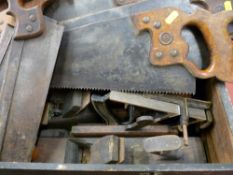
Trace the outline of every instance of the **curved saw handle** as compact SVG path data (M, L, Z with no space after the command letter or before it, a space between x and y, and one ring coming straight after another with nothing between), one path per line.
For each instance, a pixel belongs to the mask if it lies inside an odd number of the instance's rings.
M24 0L8 0L8 14L13 16L16 18L15 31L15 39L27 39L31 38L36 37L42 34L45 29L44 19L43 12L43 8L48 4L50 0L34 0L27 6L28 5L24 3Z
M151 33L152 41L152 45L150 53L150 60L153 65L160 66L165 66L177 64L182 64L189 70L192 75L202 79L213 77L216 77L222 81L233 82L233 47L231 39L227 29L229 24L233 21L233 11L227 11L216 14L212 14L205 10L198 8L196 12L192 14L188 14L176 8L166 8L164 9L137 14L133 19L136 26L139 30L147 30ZM207 69L200 69L191 61L187 59L189 48L190 47L181 36L181 30L187 26L195 26L201 31L205 39L211 54L211 62Z

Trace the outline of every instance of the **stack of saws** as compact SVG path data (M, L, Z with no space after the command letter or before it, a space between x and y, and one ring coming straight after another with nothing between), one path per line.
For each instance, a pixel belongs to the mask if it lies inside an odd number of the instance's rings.
M0 150L0 161L64 163L97 164L143 164L188 162L193 163L203 163L207 161L203 144L200 138L201 133L210 128L213 122L211 110L211 102L205 100L203 96L197 99L204 90L201 85L206 83L211 78L226 82L233 82L233 62L232 27L233 17L231 1L191 0L44 0L33 0L29 1L21 0L1 0L0 5Z

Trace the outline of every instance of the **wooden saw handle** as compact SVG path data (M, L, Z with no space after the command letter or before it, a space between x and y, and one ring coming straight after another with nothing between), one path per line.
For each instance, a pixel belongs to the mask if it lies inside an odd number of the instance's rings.
M166 8L158 10L152 11L139 14L133 17L134 22L138 30L147 30L150 32L152 39L152 45L150 53L150 60L153 65L160 66L165 66L178 64L182 64L189 70L192 75L202 79L213 77L216 77L222 81L233 82L233 45L228 30L228 26L233 20L233 11L226 11L215 14L213 14L203 9L199 8L192 14L188 14L176 8ZM187 26L195 26L201 31L208 46L208 48L211 54L211 62L207 69L200 69L191 61L187 59L188 52L190 47L181 36L181 30Z
M52 0L34 0L30 2L25 4L24 2L26 1L22 0L8 0L8 12L7 14L14 16L16 20L15 29L15 39L27 39L31 38L36 37L42 34L45 29L45 25L43 13L43 8Z

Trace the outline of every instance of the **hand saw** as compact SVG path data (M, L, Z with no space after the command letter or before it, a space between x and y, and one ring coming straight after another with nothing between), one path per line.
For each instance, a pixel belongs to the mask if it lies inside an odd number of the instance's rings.
M8 117L7 126L5 130L5 134L3 148L1 154L1 161L16 161L23 162L31 160L31 154L35 144L47 96L50 83L62 37L63 31L63 26L57 25L57 22L49 18L45 18L46 29L41 36L32 39L12 41L3 62L10 62L9 66L4 66L8 71L7 77L5 79L8 83L3 85L5 90L0 92L6 99L0 98L0 109L9 108L4 114ZM9 98L11 89L13 89L12 97ZM3 115L2 110L0 110L0 119ZM16 48L22 42L23 46ZM17 65L19 69L15 69ZM10 81L11 79L15 79L14 81Z
M186 70L179 66L175 66L164 69L154 67L150 64L148 55L150 46L150 39L148 35L144 35L139 37L136 34L136 29L131 19L130 15L132 15L150 9L156 9L164 7L173 6L180 7L186 11L191 11L195 7L190 6L188 2L182 1L167 0L156 4L154 0L150 0L135 4L109 10L104 11L97 14L88 16L71 21L67 21L72 25L66 25L66 31L64 35L62 44L54 74L52 83L52 87L57 88L61 88L103 90L112 90L138 92L159 92L189 94L195 94L195 80ZM190 59L201 66L201 53L196 40L190 31L186 30L183 35L192 46L194 50L190 52Z
M10 31L9 26L13 27L16 26L15 39L25 39L35 37L39 35L43 32L44 28L43 25L43 17L41 16L41 12L46 5L48 5L51 0L50 1L46 0L41 1L35 0L31 1L28 3L24 3L24 1L16 1L8 0L7 2L5 1L1 1L0 3L0 7L2 7L1 11L0 12L0 41L1 45L0 50L0 64L1 64L5 55L7 49L11 40L13 32L12 34ZM28 27L32 29L32 30L26 32L21 30L24 26L26 28L23 30L27 30ZM34 26L39 26L39 28L34 28ZM7 3L9 6L8 10L7 8ZM10 14L14 15L12 16L8 15ZM28 22L28 18L29 20L31 23ZM33 25L30 24L33 23ZM13 18L15 17L16 19ZM21 48L16 48L19 49Z
M22 39L27 39L38 36L44 30L43 23L43 19L40 15L40 12L46 1L38 1L38 6L27 8L22 8L24 5L19 3L24 1L7 0L9 5L8 9L0 12L0 22L1 20L0 30L2 30L0 48L0 62L1 60L0 69L0 117L0 149L2 148L3 140L10 111L13 95L15 91L15 86L22 57L24 42ZM27 24L31 26L33 30L27 31L27 25L24 24ZM15 30L11 27L15 25ZM14 39L21 39L20 41ZM39 20L42 19L42 21Z

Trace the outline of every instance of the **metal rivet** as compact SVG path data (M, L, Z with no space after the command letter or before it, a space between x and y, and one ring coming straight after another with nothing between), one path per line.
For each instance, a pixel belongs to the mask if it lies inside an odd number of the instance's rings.
M36 16L32 14L32 15L29 16L29 19L33 22L37 21L36 20Z
M170 51L170 55L173 57L177 57L179 55L179 51L176 49L174 49Z
M172 43L173 41L173 37L171 33L166 32L161 34L160 35L159 40L160 38L160 43L164 45L168 45Z
M163 57L163 53L160 51L159 51L155 53L155 57L158 59L161 59Z
M160 21L156 21L154 24L154 28L158 29L161 28L161 22Z
M148 16L144 16L146 17L143 17L143 22L147 24L148 23L150 22L150 18Z
M28 32L32 32L33 31L33 27L31 25L27 25L26 28L27 33Z

